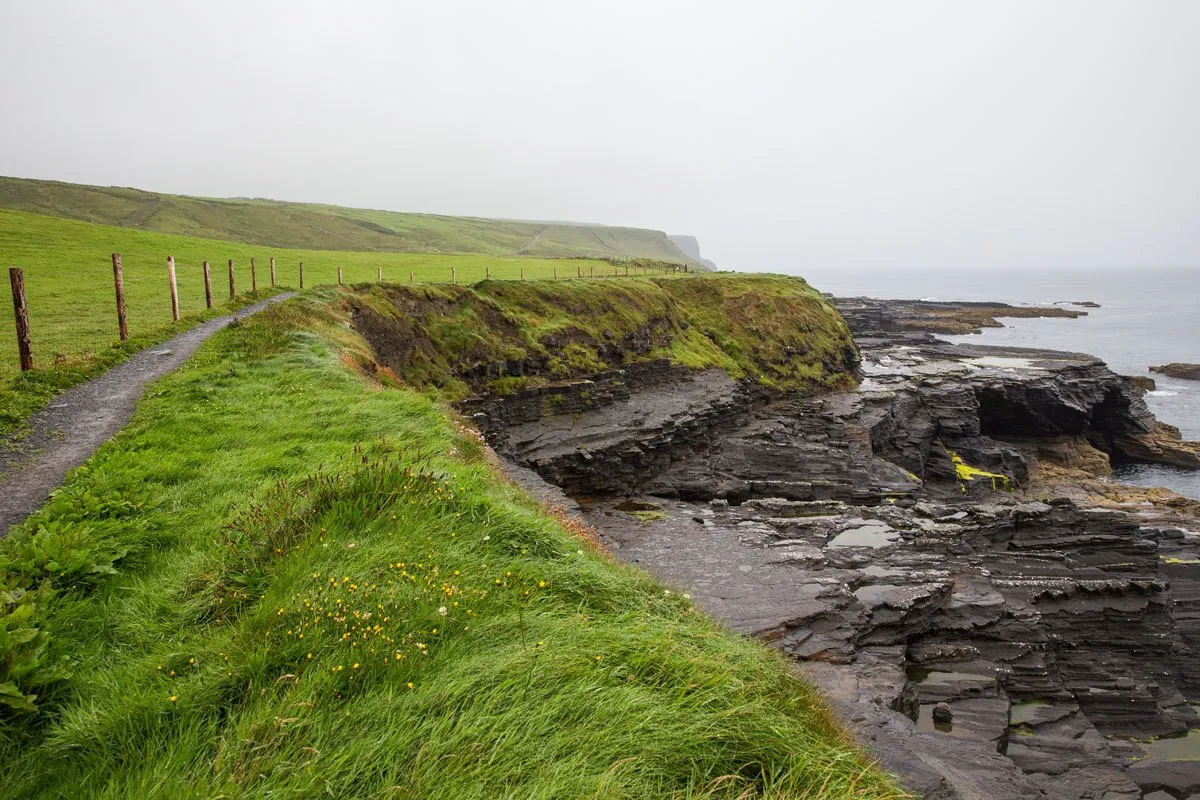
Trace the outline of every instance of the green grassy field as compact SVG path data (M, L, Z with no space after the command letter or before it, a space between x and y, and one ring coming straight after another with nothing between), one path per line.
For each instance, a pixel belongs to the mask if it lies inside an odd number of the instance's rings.
M267 246L307 249L409 252L473 253L497 256L572 257L634 257L694 264L662 231L610 226L491 219L397 212L255 199L225 199L186 197L118 187L98 187L58 182L0 177L0 208L5 208L155 232L197 236Z
M217 334L182 369L152 385L131 424L72 475L47 506L0 544L0 779L10 797L538 798L898 798L890 780L862 761L812 690L761 644L724 631L668 588L603 556L580 526L550 517L496 473L486 448L429 394L375 382L345 365L369 356L331 290L316 290Z
M339 265L346 283L375 282L381 266L385 281L407 282L411 275L418 281L451 281L452 273L460 284L482 280L488 272L496 278L574 278L578 273L604 275L626 270L606 261L577 259L507 258L479 255L446 255L427 253L377 253L281 249L120 228L0 209L0 266L4 266L5 311L0 314L0 435L11 430L54 393L122 359L133 347L119 347L111 261L113 251L122 255L129 330L141 346L158 341L199 320L205 310L202 263L210 260L214 301L228 311L227 261L233 258L238 295L250 289L250 259L255 257L258 287L269 287L269 259L275 256L279 285L298 287L300 261L304 263L305 287L336 283ZM36 374L19 377L15 334L6 273L9 265L24 269ZM172 323L166 264L167 255L175 256L182 322ZM235 306L254 298L239 297Z

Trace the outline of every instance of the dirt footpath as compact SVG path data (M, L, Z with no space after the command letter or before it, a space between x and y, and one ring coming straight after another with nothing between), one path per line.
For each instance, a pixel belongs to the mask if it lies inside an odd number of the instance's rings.
M62 483L68 471L82 464L129 420L147 384L180 366L203 342L235 319L247 316L294 295L290 292L277 295L228 315L202 323L161 344L139 352L124 363L89 381L64 392L31 418L29 433L17 441L0 439L0 538L4 538L11 527L23 521L43 504L50 492Z

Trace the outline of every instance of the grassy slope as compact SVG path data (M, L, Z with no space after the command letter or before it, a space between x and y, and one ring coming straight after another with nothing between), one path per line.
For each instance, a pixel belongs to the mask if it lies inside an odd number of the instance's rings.
M485 282L471 286L390 286L363 288L355 301L375 322L367 331L385 364L414 385L434 385L462 395L464 371L490 364L501 377L488 384L467 377L472 389L502 393L646 359L665 358L694 369L720 367L737 378L750 378L780 390L801 391L835 388L848 384L856 352L848 327L825 298L800 278L765 275L700 274L689 276L628 279L600 282ZM546 359L546 367L534 375L525 366L532 359ZM520 362L522 376L505 375L506 364Z
M304 261L305 286L335 283L339 264L348 283L375 281L377 266L382 266L385 280L407 282L411 271L417 281L450 281L452 267L460 283L482 280L488 269L497 277L527 277L574 276L579 268L605 274L617 268L604 261L503 258L490 256L316 251L270 248L228 242L138 231L0 209L0 262L24 268L36 372L19 378L10 302L0 314L0 435L7 432L58 391L120 360L135 348L118 346L112 281L111 252L122 253L129 327L139 346L160 341L182 328L171 323L165 264L167 255L175 255L183 327L197 322L205 308L201 262L210 260L215 302L224 305L228 300L227 260L234 259L237 286L242 293L250 287L249 260L256 257L259 287L269 284L269 258L276 257L279 283L288 287L298 284L298 262Z
M265 200L196 198L115 187L98 187L47 181L0 177L0 208L4 208L158 232L231 240L263 246L313 249L418 252L448 252L549 257L636 257L693 263L663 232L640 229L516 221L406 213Z
M887 779L864 767L808 687L791 677L783 660L759 644L724 632L653 580L604 558L496 476L480 446L422 393L372 384L342 365L366 354L337 313L310 296L284 304L214 338L182 370L154 384L131 424L72 477L49 505L0 547L0 606L8 614L9 642L0 637L0 689L15 677L25 691L38 693L39 715L0 715L0 778L10 796L169 797L641 797L894 797ZM14 645L34 625L50 638ZM36 687L61 665L72 677ZM22 622L11 614L32 601L37 613Z

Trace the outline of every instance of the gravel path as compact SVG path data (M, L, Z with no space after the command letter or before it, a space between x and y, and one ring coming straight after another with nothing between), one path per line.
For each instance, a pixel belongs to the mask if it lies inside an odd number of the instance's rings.
M147 384L180 366L204 341L237 318L248 316L295 294L287 291L230 314L204 322L159 345L144 350L96 378L67 390L30 419L30 433L16 441L0 439L0 538L4 538L10 528L24 520L41 506L51 491L61 484L68 471L80 465L129 420Z

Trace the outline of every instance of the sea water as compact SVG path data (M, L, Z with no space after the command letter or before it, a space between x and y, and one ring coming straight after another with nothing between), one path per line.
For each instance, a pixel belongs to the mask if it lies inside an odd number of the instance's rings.
M899 269L889 271L807 270L803 276L818 289L841 296L957 301L995 301L1024 305L1048 305L1084 301L1099 303L1101 308L1064 307L1087 312L1087 316L1074 319L999 319L1005 328L985 329L982 334L943 337L951 341L1050 349L1087 353L1100 357L1117 373L1153 377L1158 389L1147 394L1146 401L1159 420L1178 427L1186 439L1200 439L1200 382L1175 379L1149 373L1147 367L1174 361L1200 363L1200 268L1188 269L1084 270L1049 273L1019 270L982 272ZM1138 486L1163 486L1200 500L1200 472L1155 465L1119 465L1113 478Z

